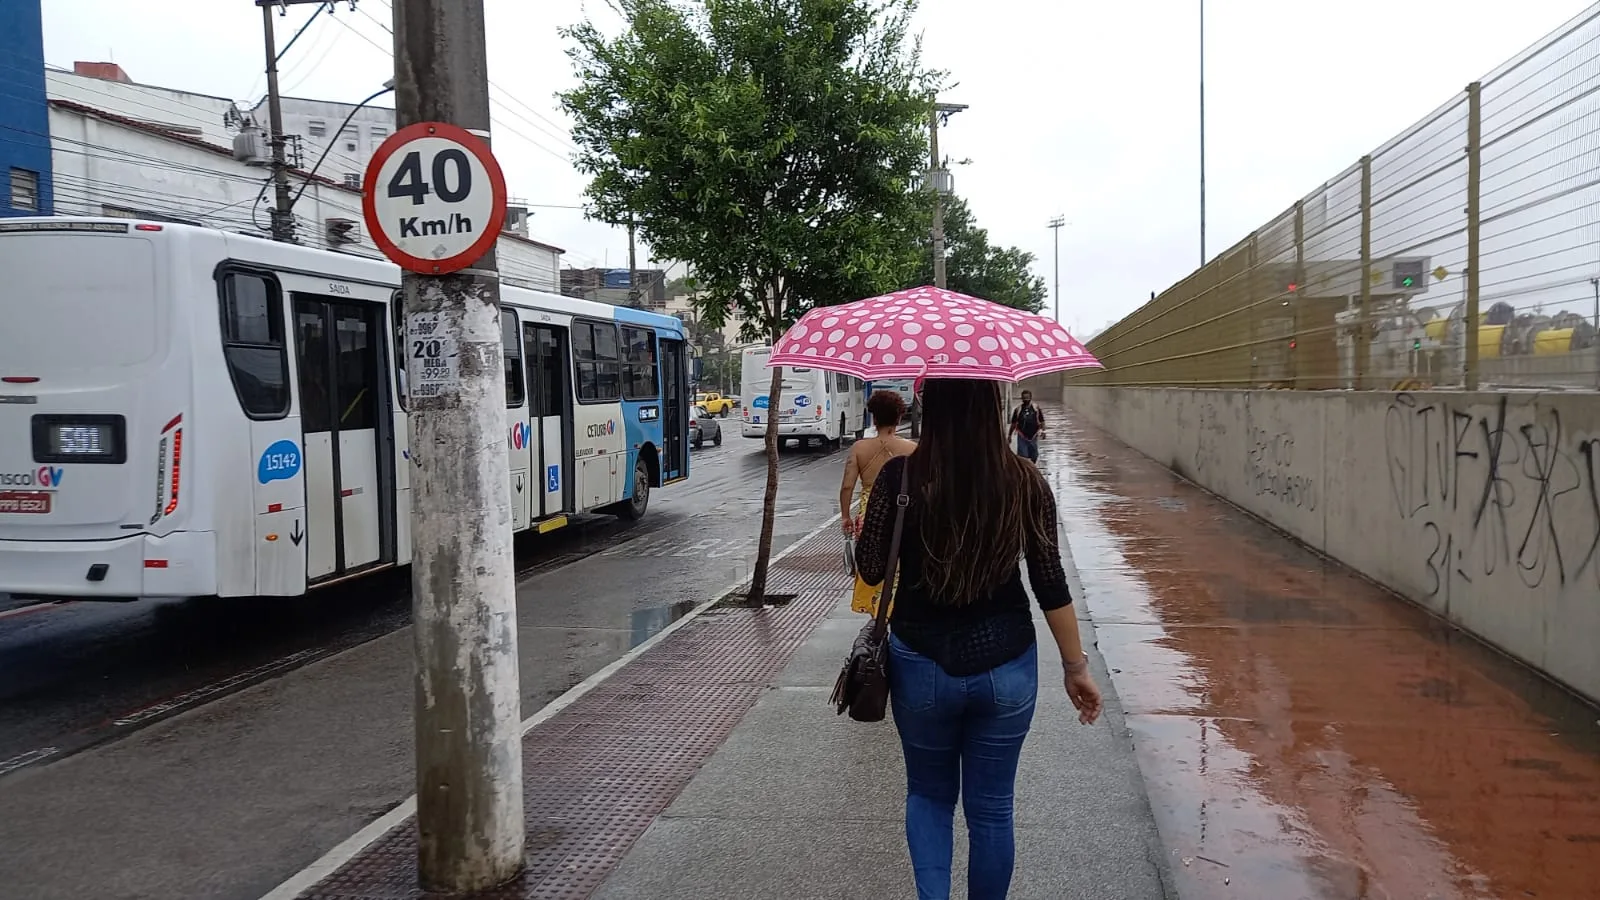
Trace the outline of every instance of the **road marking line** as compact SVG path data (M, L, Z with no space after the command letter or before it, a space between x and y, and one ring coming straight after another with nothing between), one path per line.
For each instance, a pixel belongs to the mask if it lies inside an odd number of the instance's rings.
M281 669L291 668L324 652L319 648L299 651L265 664L182 693L129 713L112 721L112 726L123 727L135 725L163 714L195 705L199 701L219 695L238 685L259 679Z
M417 796L413 794L395 808L366 826L263 896L260 900L292 900L330 875L416 812ZM693 608L682 617L567 691L522 722L521 733L524 737L532 729L565 709L615 674L628 664L747 583L749 578L742 578ZM839 521L839 514L832 514L821 524L770 558L769 566L778 562Z
M35 612L45 609L71 605L73 601L43 601L2 611L0 611L0 620Z
M58 754L60 750L56 747L47 747L39 749L28 751L6 760L0 761L0 777L11 772L28 766Z

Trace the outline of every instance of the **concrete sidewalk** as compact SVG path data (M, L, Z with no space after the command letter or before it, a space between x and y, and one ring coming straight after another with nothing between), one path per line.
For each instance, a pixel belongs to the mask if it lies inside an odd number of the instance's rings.
M841 594L826 618L690 784L654 822L595 896L603 900L795 900L916 896L904 835L905 778L902 755L892 721L866 725L835 714L827 700L842 662L865 618L850 611L848 597ZM1017 786L1017 864L1011 897L1021 900L1139 900L1175 897L1121 711L1099 653L1090 646L1091 663L1108 702L1102 719L1090 728L1080 725L1063 688L1062 671L1042 618L1035 615L1041 644L1041 688L1036 717L1022 757ZM958 806L955 871L956 897L965 896L966 835ZM1076 596L1082 597L1069 549L1062 547ZM1086 646L1093 642L1092 626L1079 606Z
M704 606L598 681L587 684L526 723L524 746L527 863L521 876L480 898L563 897L656 900L794 900L912 896L914 888L903 832L905 773L892 722L864 725L836 715L826 701L839 668L864 619L848 610L848 578L841 564L842 536L831 523L774 560L768 596L782 605L757 608L725 603ZM1018 778L1018 871L1011 896L1023 900L1174 898L1122 714L1097 651L1091 659L1107 697L1104 718L1091 728L1076 723L1053 651L1042 654L1040 702ZM409 802L278 888L269 896L344 899L427 897L416 885L416 825ZM958 834L957 867L964 874L964 834Z

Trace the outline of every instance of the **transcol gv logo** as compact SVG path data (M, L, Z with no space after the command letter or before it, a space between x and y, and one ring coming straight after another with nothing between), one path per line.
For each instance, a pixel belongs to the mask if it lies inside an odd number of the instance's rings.
M527 423L520 422L513 425L510 430L509 442L512 449L517 450L525 449L531 442L531 429Z
M42 466L33 472L11 473L0 473L0 486L22 487L59 488L64 476L64 470L58 467Z

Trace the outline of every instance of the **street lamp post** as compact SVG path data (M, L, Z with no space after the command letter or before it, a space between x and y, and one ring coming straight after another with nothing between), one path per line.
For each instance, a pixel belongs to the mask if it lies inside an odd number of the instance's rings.
M938 128L942 120L967 108L965 104L939 103L935 96L932 100L932 106L929 124L930 150L930 165L928 180L933 202L932 243L934 282L936 287L946 288L945 238L943 216L943 196L952 192L952 187L948 171L944 169L939 151Z
M1054 310L1056 322L1060 323L1061 303L1059 276L1059 233L1064 224L1064 216L1056 216L1050 220L1048 226L1054 232Z
M1199 0L1199 149L1200 225L1199 229L1201 260L1201 266L1204 267L1208 260L1206 252L1206 164L1205 105L1205 11L1204 0Z

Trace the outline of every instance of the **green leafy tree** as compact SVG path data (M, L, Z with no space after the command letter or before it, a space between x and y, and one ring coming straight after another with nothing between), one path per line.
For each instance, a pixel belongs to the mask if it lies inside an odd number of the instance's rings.
M991 244L986 229L979 227L967 203L959 197L947 197L945 203L944 220L946 236L946 281L950 290L1031 312L1041 312L1048 298L1048 290L1044 278L1034 275L1031 270L1035 255L1014 247L998 247ZM931 235L924 233L919 242L922 253L918 270L906 287L933 284Z
M610 222L631 217L654 254L690 263L700 292L694 303L706 322L719 328L732 313L742 320L746 339L774 342L808 308L872 296L901 286L915 269L919 203L911 187L926 162L925 126L935 75L923 70L908 28L916 0L615 0L626 28L610 37L588 22L564 30L580 84L560 97L573 120L579 167L593 177L587 189L595 217ZM748 597L759 601L765 590L777 487L777 419L770 415L767 434L768 476L757 560ZM780 408L781 379L775 369L769 394L771 410Z

